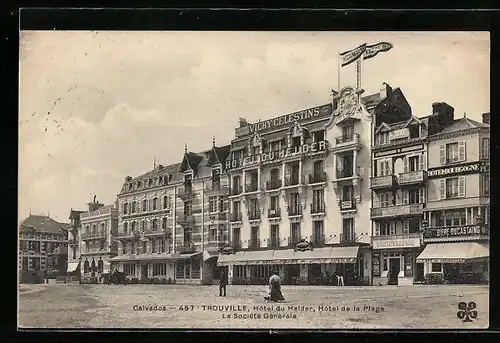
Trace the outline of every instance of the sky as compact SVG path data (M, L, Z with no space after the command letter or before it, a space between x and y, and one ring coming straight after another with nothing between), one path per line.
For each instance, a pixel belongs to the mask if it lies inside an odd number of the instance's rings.
M455 107L455 118L466 116L481 122L481 113L489 112L490 47L489 32L249 32L71 31L21 31L20 40L19 185L19 220L31 214L48 214L57 221L68 222L70 208L85 210L95 194L98 201L109 204L115 201L126 176L137 176L152 169L154 160L164 165L181 162L186 142L190 151L201 151L211 148L213 135L218 145L230 144L240 116L251 122L278 116L331 102L330 91L338 88L338 53L352 49L364 43L372 44L384 41L394 44L392 49L364 62L362 72L362 86L366 95L378 92L383 82L401 88L416 117L430 114L433 102L443 101ZM355 63L341 69L340 86L355 85Z

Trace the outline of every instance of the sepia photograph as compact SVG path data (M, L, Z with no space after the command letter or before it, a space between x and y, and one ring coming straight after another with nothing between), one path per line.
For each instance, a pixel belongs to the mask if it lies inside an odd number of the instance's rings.
M489 327L490 232L490 33L477 31L103 31L25 30L19 32L18 273L18 329L340 329L476 329Z

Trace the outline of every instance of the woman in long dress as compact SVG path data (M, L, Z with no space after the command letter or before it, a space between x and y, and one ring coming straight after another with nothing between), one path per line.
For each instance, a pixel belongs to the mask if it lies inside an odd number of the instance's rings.
M281 280L279 276L277 271L275 271L269 280L269 284L270 288L269 295L266 300L272 301L275 302L279 301L283 301L285 300L282 294L281 289Z

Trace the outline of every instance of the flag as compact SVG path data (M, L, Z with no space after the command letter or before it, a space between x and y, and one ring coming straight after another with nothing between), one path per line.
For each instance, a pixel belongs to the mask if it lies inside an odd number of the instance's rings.
M368 59L374 57L380 52L385 52L391 49L392 49L393 45L390 43L386 42L382 42L380 43L366 46L364 53L363 59Z
M343 67L350 64L358 59L362 56L366 49L366 43L352 50L344 52L340 54L341 60L341 66Z

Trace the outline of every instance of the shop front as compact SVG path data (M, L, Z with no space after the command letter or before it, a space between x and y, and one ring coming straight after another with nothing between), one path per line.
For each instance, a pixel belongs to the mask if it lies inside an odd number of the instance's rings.
M134 283L165 283L188 284L201 284L201 266L202 264L201 253L185 254L159 253L161 254L120 255L111 259L114 271L115 267L119 271L124 272L129 282Z
M376 236L372 237L372 259L373 285L411 285L424 279L424 271L416 264L416 256L421 252L422 236L420 233L384 236Z
M427 283L476 284L487 284L489 281L489 242L447 242L445 243L428 243L422 252L417 258L418 264L422 264Z
M228 266L229 282L233 284L267 284L269 278L276 269L282 279L282 284L295 285L337 285L337 276L342 276L345 285L356 285L364 283L369 284L370 280L365 277L367 264L365 262L370 256L362 256L358 258L360 254L359 246L343 246L339 247L324 247L303 251L292 249L288 249L257 251L240 251L229 255L221 254L218 259L218 266Z

